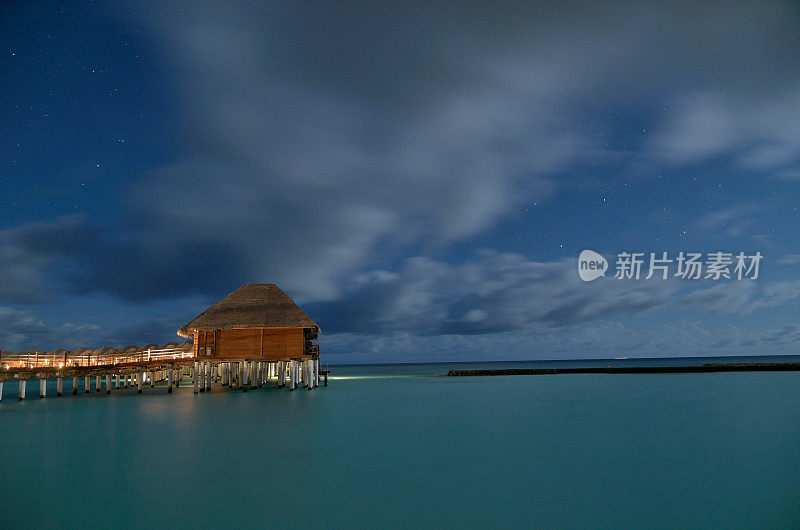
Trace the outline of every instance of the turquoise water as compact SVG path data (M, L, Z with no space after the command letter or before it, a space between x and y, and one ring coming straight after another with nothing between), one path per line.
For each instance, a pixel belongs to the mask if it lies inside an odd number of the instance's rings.
M800 518L800 372L770 372L695 374L570 375L451 378L438 376L463 365L446 365L334 366L329 386L312 391L268 388L242 393L219 389L195 396L187 386L168 396L164 389L72 396L66 383L64 398L37 399L39 385L28 383L29 400L16 402L16 384L7 383L0 411L0 528L56 526L195 527L227 526L428 527L578 527L799 527ZM537 366L541 363L499 363L501 367Z

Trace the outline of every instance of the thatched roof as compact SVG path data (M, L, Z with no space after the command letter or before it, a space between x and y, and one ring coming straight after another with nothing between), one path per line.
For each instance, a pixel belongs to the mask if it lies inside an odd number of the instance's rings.
M292 301L290 297L274 284L245 284L226 297L213 305L179 330L178 334L184 337L192 337L194 330L207 331L223 329L258 327L294 327L311 328L318 332L320 331L318 325Z

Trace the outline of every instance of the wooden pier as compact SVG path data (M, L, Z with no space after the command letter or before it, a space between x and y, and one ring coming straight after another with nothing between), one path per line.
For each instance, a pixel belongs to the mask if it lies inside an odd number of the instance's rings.
M314 343L320 332L319 326L292 301L290 297L274 284L246 284L211 306L179 330L177 335L193 339L182 344L169 343L163 347L153 344L140 348L129 346L118 350L108 347L97 350L83 348L74 351L56 350L44 353L33 351L12 354L0 352L0 402L4 380L19 380L19 400L25 399L27 382L32 379L39 380L39 398L47 397L47 379L57 379L57 396L63 395L63 380L71 380L72 395L78 394L82 378L84 394L91 392L93 380L95 392L110 394L113 390L135 386L140 395L146 385L154 389L157 382L167 381L168 394L186 376L190 376L195 394L210 391L213 384L245 391L257 389L268 383L294 390L302 386L310 390L319 386L321 375L327 387L328 370L320 370L319 345Z
M27 381L38 380L39 398L47 398L47 379L56 379L56 397L62 397L64 390L64 380L67 380L72 394L98 392L109 394L113 391L136 387L138 393L142 394L145 387L155 388L157 383L166 382L166 390L169 394L187 377L191 380L195 394L210 391L213 384L244 391L258 389L270 383L280 388L287 386L292 390L302 387L310 390L319 386L322 376L323 386L327 386L328 370L321 370L318 358L294 359L275 361L266 361L255 359L238 359L234 361L215 361L198 359L191 341L180 347L161 349L126 350L125 355L114 349L105 354L91 351L71 354L67 352L55 354L0 352L0 403L5 381L19 381L18 401L27 399Z

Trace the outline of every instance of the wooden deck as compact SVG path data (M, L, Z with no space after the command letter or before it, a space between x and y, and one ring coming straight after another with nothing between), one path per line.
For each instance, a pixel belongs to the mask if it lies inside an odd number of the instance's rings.
M292 391L301 385L310 390L319 386L320 376L324 376L324 386L327 386L327 370L320 370L318 358L304 358L275 361L260 359L213 360L197 358L190 342L188 347L161 349L144 349L135 351L103 353L82 352L72 356L67 352L56 355L44 355L37 352L18 354L0 353L0 402L4 381L19 381L19 400L25 400L28 380L39 380L39 397L47 397L47 379L57 379L57 396L63 396L64 379L72 378L71 391L75 396L81 388L84 393L91 392L94 379L94 391L109 394L114 390L135 386L140 394L145 386L154 388L157 383L167 380L167 392L171 394L173 386L178 387L185 376L190 377L195 393L210 391L213 384L245 391L259 388L271 382L281 388L288 385Z

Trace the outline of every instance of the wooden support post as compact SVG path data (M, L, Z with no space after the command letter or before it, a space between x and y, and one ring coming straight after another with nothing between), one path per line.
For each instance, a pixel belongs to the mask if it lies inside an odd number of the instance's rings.
M184 367L180 366L177 370L177 375L175 379L175 387L178 388L180 384L181 379L182 379Z
M205 392L206 365L205 361L199 364L199 392Z
M27 380L23 379L19 381L19 395L18 400L21 401L25 399L26 385L26 381Z
M84 381L84 389L85 393L90 393L91 391L91 381L90 376L85 376Z
M78 377L73 377L72 380L72 395L77 395L78 391Z
M38 397L42 398L46 398L46 378L40 376L39 381L39 385L40 393L39 391L40 396Z
M250 378L250 389L255 390L258 388L256 371L257 373L257 367L258 363L254 361L251 361L249 370Z
M61 397L63 394L63 378L58 376L57 381L57 397Z
M121 387L121 376L118 372L118 374L116 374L116 383L115 387L116 389L120 389Z
M295 388L297 374L296 365L296 361L293 360L289 361L290 381L290 391L293 391Z
M199 362L195 361L194 363L193 370L193 376L194 394L198 394L198 388L199 380L198 382L199 374Z
M105 377L106 381L105 380L106 386L106 394L110 394L111 392L112 385L111 384L111 374L107 374Z
M314 362L314 386L317 387L319 386L319 359L316 359L312 362Z
M243 392L247 392L248 388L247 373L247 361L243 361L239 363L240 368L239 371L239 385Z
M149 375L150 375L150 384L151 388L154 388L155 386L155 372L151 371Z
M168 382L168 393L172 393L173 391L173 374L174 370L173 368L169 368L167 372Z
M228 384L227 378L228 370L229 363L222 363L221 366L221 386L227 386Z
M142 390L144 374L143 372L137 372L136 374L137 386L137 392L138 394L142 394Z
M278 364L277 376L278 384L278 388L283 388L285 383L285 361L279 361Z
M0 403L2 403L3 391L4 381L0 381Z
M97 375L95 376L96 390L95 390L97 393L101 392L102 381L102 377L101 375Z
M211 362L207 362L206 390L210 392L211 391L213 374L213 365Z

